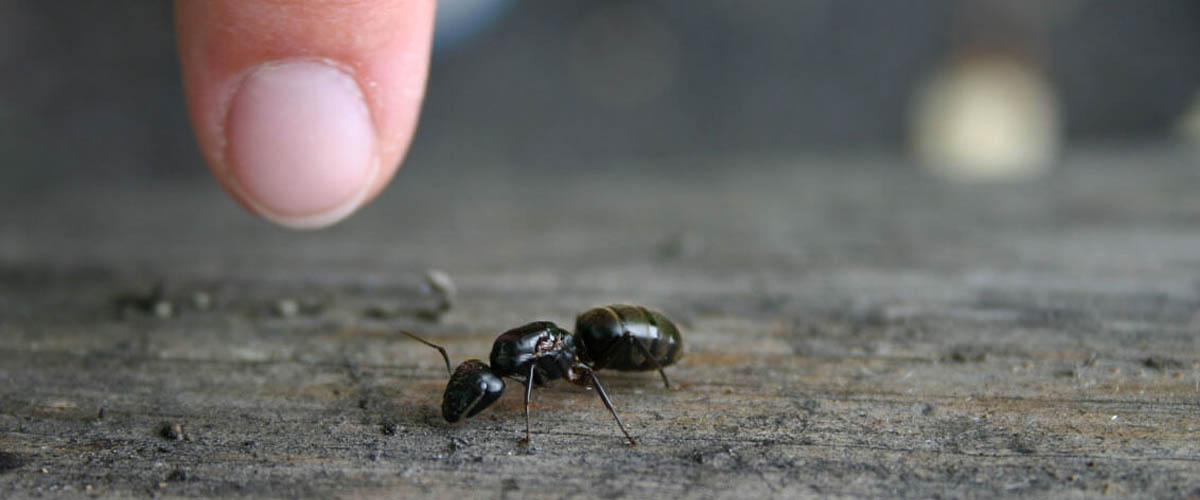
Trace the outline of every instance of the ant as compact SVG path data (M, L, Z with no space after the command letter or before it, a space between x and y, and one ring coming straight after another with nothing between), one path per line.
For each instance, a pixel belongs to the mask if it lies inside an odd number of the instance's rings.
M443 398L442 415L450 424L475 416L497 400L505 388L504 376L524 381L525 439L520 442L523 447L530 444L529 406L533 387L561 378L584 387L593 387L631 445L637 447L637 442L625 429L595 371L604 368L626 371L658 371L669 390L670 384L663 368L679 360L683 354L682 335L674 323L661 313L638 306L612 305L591 309L578 316L574 335L549 321L536 321L507 331L496 337L490 356L490 366L479 359L468 359L451 372L449 357L444 348L403 330L399 332L438 350L443 357L450 376Z

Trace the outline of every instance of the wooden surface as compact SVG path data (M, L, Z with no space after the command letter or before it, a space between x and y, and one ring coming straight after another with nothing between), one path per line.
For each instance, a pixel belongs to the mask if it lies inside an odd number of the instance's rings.
M1036 182L991 186L950 186L885 158L722 159L666 168L656 164L555 171L482 166L471 170L409 165L382 199L342 226L319 233L284 232L243 214L211 184L98 184L4 189L0 230L0 496L323 496L734 498L777 497L1200 496L1200 161L1188 152L1149 149L1076 152L1056 172ZM393 334L404 327L445 345L455 361L486 356L495 335L536 318L571 326L575 313L609 302L631 302L664 310L685 330L687 356L667 372L680 387L664 390L655 374L599 373L640 447L630 449L593 393L561 383L535 391L534 449L516 447L523 429L520 390L512 389L488 412L456 426L442 422L438 409L446 375L436 352ZM459 289L451 311L436 322L412 314L437 302L421 285L430 267L445 270ZM141 299L159 282L172 311Z

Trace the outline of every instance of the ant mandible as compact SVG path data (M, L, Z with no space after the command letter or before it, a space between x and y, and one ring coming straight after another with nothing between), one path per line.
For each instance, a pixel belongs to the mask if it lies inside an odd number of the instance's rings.
M682 335L674 323L661 313L638 306L611 305L591 309L578 316L574 335L549 321L533 322L504 332L496 338L490 356L490 366L479 359L469 359L452 371L449 357L444 348L403 330L402 334L438 350L443 357L450 376L443 398L442 415L450 423L475 416L497 400L505 389L504 376L524 381L525 438L520 444L531 444L529 414L532 387L562 378L580 386L593 387L631 445L636 446L637 442L625 429L601 383L594 372L604 368L626 371L658 371L666 387L671 387L663 369L683 356Z

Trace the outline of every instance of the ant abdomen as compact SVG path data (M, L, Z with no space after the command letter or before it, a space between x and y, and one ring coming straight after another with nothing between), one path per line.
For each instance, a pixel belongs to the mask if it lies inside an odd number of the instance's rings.
M591 309L579 315L576 321L575 333L582 347L579 353L580 360L591 363L595 369L605 368L626 371L641 371L658 370L679 360L683 354L682 336L675 324L662 313L639 306L623 305L612 305Z

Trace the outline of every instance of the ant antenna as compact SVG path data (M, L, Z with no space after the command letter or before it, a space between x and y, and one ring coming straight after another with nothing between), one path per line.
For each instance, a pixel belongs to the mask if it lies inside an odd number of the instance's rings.
M444 359L448 374L453 375L453 372L451 368L451 364L446 350L442 347L432 343L414 334L404 330L397 330L402 334L412 339L422 343L439 351Z

